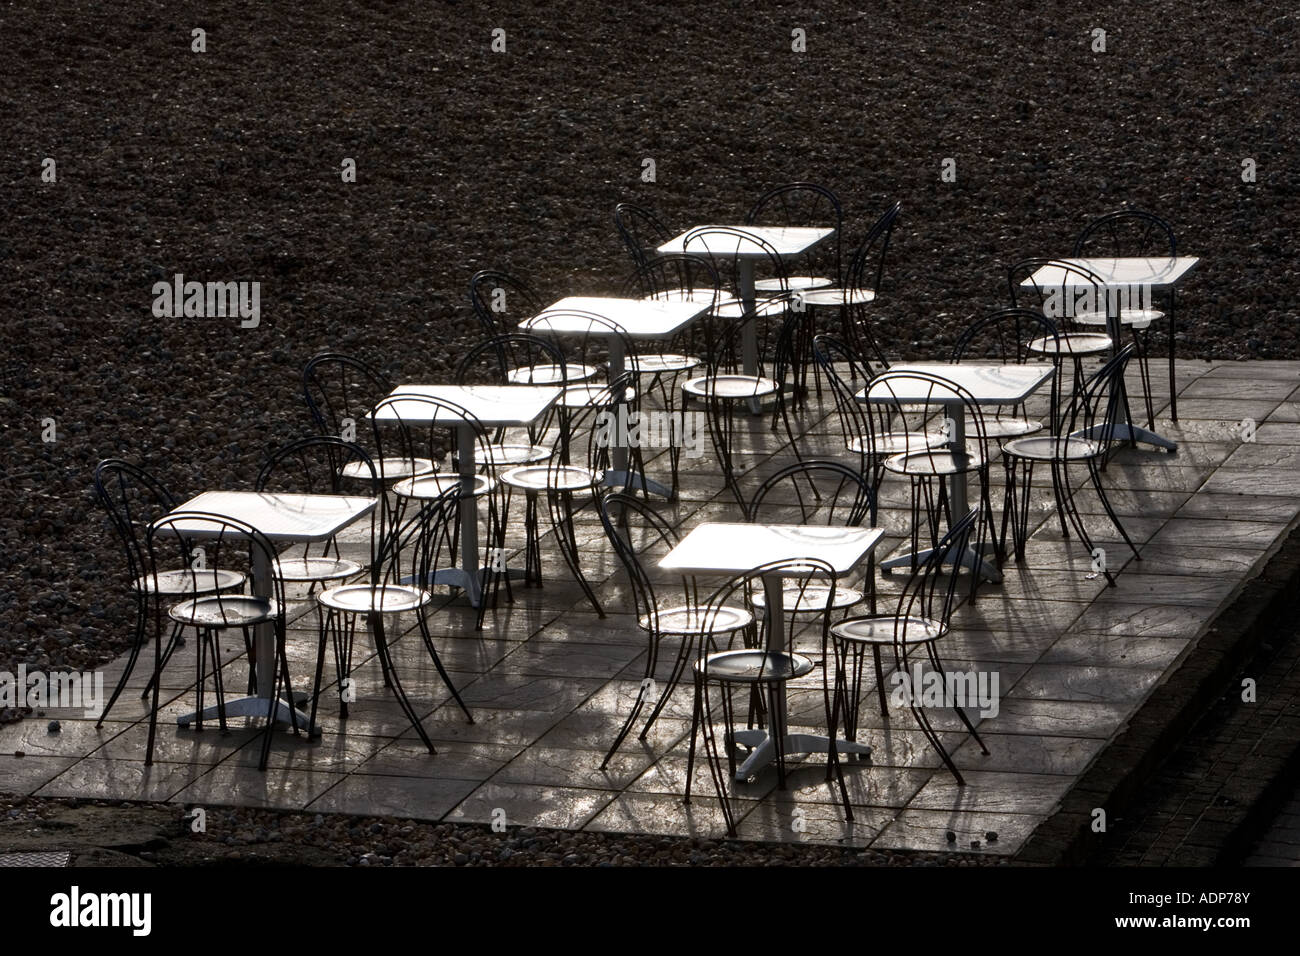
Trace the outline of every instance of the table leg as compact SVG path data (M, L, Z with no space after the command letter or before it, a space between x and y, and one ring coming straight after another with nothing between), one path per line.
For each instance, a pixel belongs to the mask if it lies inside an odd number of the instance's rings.
M624 444L625 434L622 421L614 423L614 440L611 444L611 469L605 473L604 482L606 486L627 489L635 488L646 493L653 493L668 498L672 498L672 490L661 483L633 473L628 469L629 457L628 446ZM626 364L623 339L619 336L609 336L610 380L615 380L625 372Z
M1109 426L1104 424L1076 432L1070 437L1081 437L1093 439L1108 438L1115 441L1141 442L1171 451L1177 451L1177 443L1150 430L1133 424L1127 394L1126 384L1122 376L1118 382L1118 395L1111 398L1124 414L1124 421ZM1123 348L1122 337L1123 328L1121 323L1118 303L1124 296L1108 295L1107 312L1107 329L1112 343L1111 358ZM1149 292L1145 293L1143 301L1149 298ZM1171 392L1171 404L1176 401Z

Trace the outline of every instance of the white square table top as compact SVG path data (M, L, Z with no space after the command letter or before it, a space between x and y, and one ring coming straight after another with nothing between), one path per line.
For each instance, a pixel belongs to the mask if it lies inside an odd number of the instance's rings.
M609 320L629 338L655 339L669 337L706 311L712 303L712 297L697 299L660 299L574 296L561 299L536 315L521 323L521 327L530 331L545 331L576 334L601 334L604 328L576 313L590 313Z
M236 491L209 491L200 494L174 509L172 513L194 511L228 517L252 526L273 542L317 542L329 539L354 521L370 513L378 504L376 497ZM198 518L180 521L171 527L194 538L214 537L221 532L219 527Z
M1199 257L1173 257L1072 258L1061 257L1060 261L1080 266L1099 276L1107 286L1149 286L1162 288L1174 285L1200 262ZM1032 286L1036 284L1040 287L1090 285L1085 277L1067 272L1057 266L1044 265L1033 274L1022 281L1021 286Z
M703 523L694 528L659 563L659 568L690 574L742 574L760 565L803 558L817 558L830 564L838 574L848 574L868 554L885 533L880 528L809 525L773 525L746 523Z
M685 240L692 233L700 229L719 228L739 230L760 238L772 246L779 256L795 256L808 250L835 233L834 227L737 225L711 226L706 225L693 227L659 246L657 250L658 254L705 253L732 255L741 258L766 259L766 252L760 246L744 243L740 238L733 239L720 235L695 241L689 250L685 248ZM726 248L709 248L708 242L725 244Z
M1054 375L1054 366L1049 363L993 365L975 364L917 363L891 366L887 371L891 373L919 372L940 377L962 387L981 405L1014 405L1023 401ZM882 386L871 395L870 402L877 403L943 401L945 391L955 402L960 400L957 394L930 383L917 381L917 391L912 395L907 389L907 383L904 379ZM865 387L855 395L859 401L868 401Z
M561 395L561 389L553 386L529 385L416 385L397 386L388 397L408 395L431 397L455 404L471 414L485 427L521 426L531 424L543 415ZM413 423L428 423L436 413L438 420L451 424L459 418L449 409L437 410L420 402L398 403L386 406L373 416L382 422L402 420Z

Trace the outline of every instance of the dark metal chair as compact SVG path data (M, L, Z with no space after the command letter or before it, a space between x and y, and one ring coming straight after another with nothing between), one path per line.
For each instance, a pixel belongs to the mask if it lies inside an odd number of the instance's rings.
M1076 239L1072 253L1073 257L1177 257L1177 242L1171 226L1157 215L1135 209L1126 209L1102 216L1089 224ZM1171 417L1177 422L1175 367L1176 324L1175 317L1175 291L1171 286L1166 293L1168 313L1145 302L1120 308L1118 317L1121 328L1128 328L1133 336L1144 393L1149 427L1154 427L1154 413L1150 382L1148 337L1151 325L1167 321L1168 347L1168 375ZM1104 309L1092 309L1077 315L1074 320L1082 325L1107 327L1107 316Z
M642 267L655 258L657 247L673 237L673 233L655 214L641 206L628 202L616 204L613 216L615 227L638 268Z
M219 632L239 628L248 649L252 629L265 625L273 626L275 646L271 690L267 703L259 769L266 770L278 703L293 700L285 643L285 597L276 549L260 530L231 517L205 512L173 512L153 522L147 537L149 572L156 583L149 589L157 605L155 636L155 669L145 764L151 765L155 739L161 678L163 613L178 625L198 631L196 732L203 730L205 685L212 678L219 726L224 733L227 727ZM270 569L270 597L224 590L224 568L237 569L248 577L257 565ZM185 591L193 596L177 601L175 595L163 592L159 576L173 573L177 564L183 564L182 573L189 578ZM195 540L201 538L204 557L200 562L192 559ZM290 718L295 734L299 731L295 708L289 703Z
M136 611L133 636L124 669L96 724L101 726L130 679L140 652L147 641L150 616L154 609L154 591L177 600L209 593L209 584L214 591L229 591L242 588L247 577L243 572L226 569L209 571L213 578L196 581L187 566L197 558L191 546L178 567L159 571L152 570L147 551L147 538L150 524L174 509L178 503L157 478L144 469L119 459L105 459L97 465L92 479L96 498L104 509L122 547L126 565L126 574ZM174 621L167 640L155 665L156 670L162 669L176 648L183 642L181 625ZM155 683L152 679L141 694L142 699L148 696ZM189 589L200 583L205 590L198 593Z
M955 569L955 558L967 550L981 520L979 508L973 508L953 525L923 562L913 568L893 612L851 617L830 626L827 633L832 644L835 670L830 736L834 742L836 729L842 719L846 740L855 742L866 650L870 648L874 662L877 692L882 715L888 717L889 712L880 650L893 648L895 669L906 676L914 656L923 648L931 667L943 676L943 666L935 645L949 633L952 614L958 602L958 575ZM962 787L965 782L933 727L915 688L908 703L919 727ZM853 820L838 753L832 744L831 757L845 805L847 819ZM956 712L986 756L989 752L961 704L954 701ZM953 566L952 573L944 573L945 566Z
M761 278L755 281L756 291L776 291L781 289L802 290L840 286L842 279L841 237L843 223L842 205L835 194L824 186L806 182L794 182L778 186L764 193L749 210L744 221L746 225L808 227L834 227L833 235L802 255L796 263L786 263L787 274L782 285L782 278Z
M1070 538L1067 517L1090 554L1094 554L1093 543L1081 519L1069 479L1068 465L1085 463L1093 486L1109 518L1138 561L1140 555L1110 503L1100 479L1100 467L1114 440L1115 426L1127 420L1127 411L1124 407L1123 374L1136 348L1131 343L1092 376L1075 394L1050 435L1017 438L1002 445L1006 475L1006 501L1003 520L1003 536L1010 523L1016 559L1023 559L1028 532L1029 506L1033 468L1037 462L1050 466L1057 513L1063 538ZM1115 577L1103 561L1100 569L1111 587L1116 585Z
M681 541L672 525L648 503L631 495L610 492L599 500L599 513L604 530L628 575L638 628L645 632L648 641L645 673L635 702L600 766L604 770L637 720L645 703L654 695L661 643L666 639L678 641L678 650L667 680L637 739L644 740L685 672L703 624L701 593L694 576L673 576L657 571L657 563ZM752 645L755 625L753 615L742 606L720 610L711 623L716 634L748 633Z
M355 631L363 617L369 624L384 678L429 753L437 752L401 681L384 620L385 615L414 614L422 643L441 679L471 724L473 717L445 669L428 629L427 614L433 603L438 571L449 564L454 526L460 503L459 489L453 487L438 496L422 500L416 513L402 523L390 522L376 544L367 581L334 587L319 593L317 600L324 611L320 626L310 722L314 726L320 696L327 645L332 645L340 696L340 718L347 718Z
M810 557L764 564L732 580L712 594L702 607L700 637L703 652L693 665L695 691L684 803L690 802L697 739L703 730L706 757L729 836L736 836L736 822L728 795L728 784L736 775L734 689L743 688L749 695L751 716L756 698L766 697L765 710L769 718L768 731L774 746L779 789L786 787L785 725L783 699L787 683L811 673L816 664L806 656L790 649L776 650L760 647L730 648L730 638L735 632L718 627L731 619L738 602L752 608L754 592L765 588L765 578L780 578L783 593L809 594L784 610L782 623L787 639L796 632L796 614L812 612L815 601L821 599L823 646L836 598L835 568L823 561ZM727 771L724 775L713 718L714 699L709 691L716 685L725 729L723 742ZM833 733L830 690L824 679L823 690L827 705L827 725Z
M1054 323L1039 311L1013 308L998 310L977 318L961 332L954 346L951 358L952 364L993 359L1003 364L1026 364L1030 359L1051 361L1057 371L1052 383L1048 420L1050 428L1059 410L1059 386L1061 370L1061 352L1058 333ZM1031 418L1023 404L1019 406L998 407L992 415L985 415L985 426L989 439L1013 438L1042 431L1044 425L1040 420ZM1038 347L1031 350L1030 343L1037 343Z

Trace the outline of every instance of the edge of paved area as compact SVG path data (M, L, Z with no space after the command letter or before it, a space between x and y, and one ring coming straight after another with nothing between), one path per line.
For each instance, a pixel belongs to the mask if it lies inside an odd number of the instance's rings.
M1118 819L1197 724L1225 694L1237 693L1245 669L1279 629L1294 621L1300 606L1300 525L1293 527L1256 577L1247 580L1235 598L1217 614L1185 660L1149 697L1061 801L1056 811L1034 831L1012 860L1016 865L1067 866L1088 864L1103 842L1093 830L1095 808L1104 808L1109 821ZM1251 773L1234 773L1225 783L1232 796L1219 799L1207 813L1216 838L1175 861L1185 865L1211 865L1241 856L1284 800L1300 760L1299 731L1250 752Z

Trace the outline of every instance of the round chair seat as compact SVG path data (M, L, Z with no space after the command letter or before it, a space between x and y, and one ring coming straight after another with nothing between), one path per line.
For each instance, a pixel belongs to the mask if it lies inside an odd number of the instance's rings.
M1042 461L1065 460L1084 460L1098 456L1102 453L1103 448L1100 442L1086 438L1070 436L1042 436L1016 439L1002 445L1002 453L1014 457Z
M435 468L434 463L431 459L417 458L413 460L401 458L381 458L373 461L376 475L383 481L396 480L433 472ZM372 474L364 461L354 461L344 465L340 472L341 477L347 479L370 480Z
M346 559L317 556L306 556L302 557L281 557L279 561L280 572L279 579L286 582L310 582L347 579L360 572L364 568L361 564Z
M495 443L487 446L485 450L490 455L491 461L479 463L489 467L500 467L530 464L547 460L552 454L551 449L541 446L519 443Z
M1024 346L1029 351L1042 354L1058 354L1055 344L1059 343L1059 354L1069 356L1095 355L1109 352L1112 348L1112 341L1108 335L1096 333L1064 333L1053 340L1046 336L1035 338Z
M790 276L785 279L784 286L781 279L771 278L754 281L754 287L756 291L804 290L819 289L833 286L835 281L829 277L815 276Z
M1163 310L1140 308L1138 309L1120 309L1119 320L1121 325L1141 329L1147 328L1154 322L1163 320L1165 316ZM1086 311L1075 314L1074 321L1080 324L1094 326L1107 326L1107 314L1103 311Z
M702 364L702 360L694 356L672 353L653 353L651 354L633 354L626 357L626 365L629 370L638 374L654 374L685 371L695 368Z
M805 304L815 306L826 306L863 305L873 302L876 297L875 291L868 289L838 288L816 288L804 293L801 297Z
M449 473L432 473L420 475L400 481L393 486L393 492L400 497L419 499L430 499L437 498L450 489L459 486L461 481L461 475ZM474 475L471 496L476 497L486 494L495 486L495 480L485 475Z
M588 491L603 482L604 476L585 467L572 465L533 465L514 468L502 474L500 480L509 486L527 491L539 491L550 490L575 492Z
M432 600L430 593L419 588L405 585L385 584L374 586L367 584L357 584L332 588L320 593L317 598L321 605L334 610L350 613L397 613L415 610Z
M812 661L802 655L758 649L739 649L712 654L694 664L696 673L706 674L709 679L728 682L748 683L784 681L801 677L811 672L814 666Z
M830 586L814 584L802 587L796 586L784 586L782 601L784 611L796 613L820 613L826 610L826 600ZM864 596L863 592L854 588L837 586L831 609L842 609L852 606L862 601ZM756 608L766 608L766 592L757 589L750 599Z
M136 579L135 586L140 591L151 594L172 595L208 594L218 591L223 591L238 587L247 579L245 574L233 571L216 569L191 570L183 569L175 569L158 573L156 584L152 574L144 575Z
M676 606L656 611L657 628L653 627L650 615L641 615L638 619L639 626L646 630L653 630L661 634L698 634L705 630L715 633L726 633L741 629L753 623L753 616L745 609L726 607L713 608L706 617L699 607Z
M607 386L603 384L591 383L566 386L558 401L559 406L571 409L581 409L607 399ZM629 386L624 395L624 400L630 402L634 400L636 396L635 390Z
M202 597L182 602L171 607L168 612L171 619L183 625L197 627L248 627L272 621L278 616L279 610L277 603L269 598L249 595L235 594L229 595Z
M714 376L705 376L689 380L681 386L686 393L704 398L743 399L762 397L777 393L781 385L771 378L739 374L725 374Z
M942 637L945 631L940 623L926 618L909 616L902 620L901 634L898 627L899 619L892 615L884 616L850 618L832 625L831 632L834 637L843 640L875 645L912 644L926 643Z
M952 475L973 471L983 465L982 457L968 452L945 449L936 449L925 451L896 455L885 460L884 467L892 473L915 476L929 476Z
M557 385L563 382L573 383L593 378L599 373L597 368L585 365L566 365L543 364L534 366L512 369L507 372L507 381L511 384L536 385Z
M923 451L932 448L939 448L949 441L941 433L921 432L887 432L875 436L875 450L878 455L896 455ZM860 436L851 440L861 446L851 449L860 452L872 450L861 447L864 441Z
M1042 422L1021 417L1009 416L1007 417L990 417L985 419L985 433L987 437L993 439L1018 437L1035 433L1043 429Z

